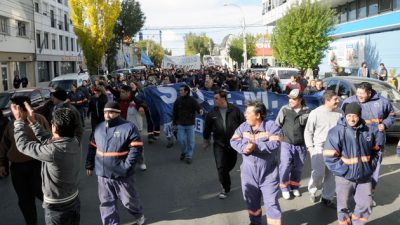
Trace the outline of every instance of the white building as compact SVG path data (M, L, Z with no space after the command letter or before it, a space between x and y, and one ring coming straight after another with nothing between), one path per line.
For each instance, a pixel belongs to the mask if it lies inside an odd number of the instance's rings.
M325 2L337 11L337 18L338 22L332 35L335 39L331 44L327 53L320 66L320 73L330 72L330 60L335 59L340 67L344 67L346 72L355 74L362 62L366 62L370 69L378 69L379 63L384 63L387 69L395 74L400 74L400 64L399 59L400 45L397 44L400 36L400 0L315 0ZM265 25L275 25L276 21L283 16L287 9L297 0L262 0L263 8L263 20Z
M1 76L0 91L13 89L13 80L16 74L22 77L27 77L29 81L28 85L33 86L36 84L32 82L34 79L34 58L35 48L33 16L33 5L32 0L2 0L0 4L0 66Z
M72 22L70 19L70 11L68 0L34 0L34 12L36 52L36 63L35 70L37 75L36 80L37 86L46 86L51 79L57 76L68 73L77 72L82 63L82 52L78 44L76 35L74 34Z

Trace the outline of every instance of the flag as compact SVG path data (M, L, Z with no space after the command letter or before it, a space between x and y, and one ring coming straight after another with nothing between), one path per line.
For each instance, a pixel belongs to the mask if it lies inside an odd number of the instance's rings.
M151 60L147 54L145 53L143 49L141 51L141 63L146 66L154 66L153 62Z

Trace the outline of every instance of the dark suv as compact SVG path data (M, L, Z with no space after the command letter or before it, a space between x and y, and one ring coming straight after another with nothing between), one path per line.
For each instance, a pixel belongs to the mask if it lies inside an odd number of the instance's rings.
M13 90L8 91L0 93L0 108L3 112L4 117L5 116L10 116L11 112L10 109L11 101L10 99L14 96L26 96L30 97L32 108L37 109L44 105L50 100L50 96L53 89L51 88L41 88L37 87L39 88L25 88Z

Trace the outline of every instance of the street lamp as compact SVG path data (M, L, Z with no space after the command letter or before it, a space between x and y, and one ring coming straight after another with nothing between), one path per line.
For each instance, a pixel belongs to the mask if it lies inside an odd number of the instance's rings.
M245 38L246 33L245 28L246 30L245 15L241 7L235 4L231 3L225 3L224 6L233 6L239 8L240 12L241 10L242 16L243 17L242 20L243 20L242 29L243 47L243 55L244 63L243 67L246 71L247 67L247 51L246 36Z

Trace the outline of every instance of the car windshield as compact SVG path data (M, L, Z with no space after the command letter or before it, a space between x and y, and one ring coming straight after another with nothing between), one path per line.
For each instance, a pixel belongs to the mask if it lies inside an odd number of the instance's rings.
M60 80L56 81L51 81L49 85L51 87L55 89L58 87L62 88L67 91L70 89L71 84L76 83L76 80Z
M297 76L298 72L294 70L278 70L278 75L280 79L290 79L292 75L293 75Z
M10 103L10 99L12 95L12 93L3 93L1 94L0 95L0 109L7 109L9 107Z
M400 93L397 91L391 86L387 84L383 84L375 82L370 82L370 85L371 83L373 89L382 96L386 98L392 102L400 102ZM358 84L361 84L359 83L355 83L353 84L357 87Z

